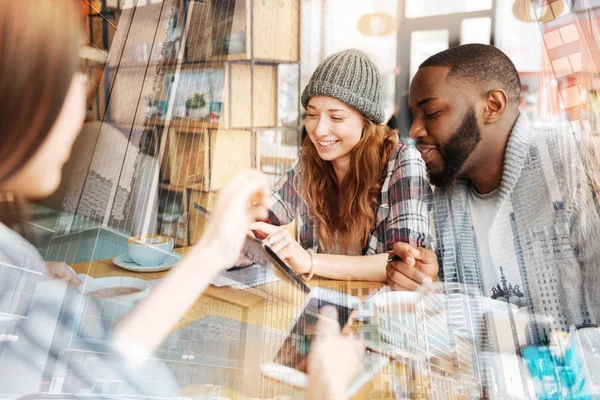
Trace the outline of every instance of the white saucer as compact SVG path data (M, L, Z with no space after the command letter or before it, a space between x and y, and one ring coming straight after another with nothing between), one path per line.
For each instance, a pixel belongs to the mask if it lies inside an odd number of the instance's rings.
M170 269L178 262L184 257L176 253L172 253L167 256L163 262L157 265L147 266L143 266L136 263L132 261L126 252L117 256L112 260L114 264L122 268L130 271L139 272L158 272L168 270Z

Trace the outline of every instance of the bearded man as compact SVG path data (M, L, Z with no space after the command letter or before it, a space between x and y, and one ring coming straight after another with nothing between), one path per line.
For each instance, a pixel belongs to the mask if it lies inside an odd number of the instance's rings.
M582 147L568 124L546 127L534 127L519 109L521 83L516 68L505 54L493 46L472 44L450 48L431 57L421 65L411 84L408 102L414 117L410 132L427 166L430 182L436 187L433 197L433 217L437 247L435 251L398 242L393 249L400 259L387 265L388 282L396 290L415 290L424 282L441 279L448 295L473 288L484 296L514 304L528 315L528 328L515 333L516 346L524 344L516 337L525 335L527 344L545 343L553 330L568 330L571 325L594 323L600 321L600 222L598 203L590 184L590 178L599 171L590 171L582 156ZM450 309L450 318L469 321L468 310Z

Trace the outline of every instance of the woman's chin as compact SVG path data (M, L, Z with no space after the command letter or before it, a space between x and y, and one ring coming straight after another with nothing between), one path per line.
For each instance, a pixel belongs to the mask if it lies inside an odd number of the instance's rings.
M327 161L332 161L336 159L336 157L329 154L324 154L326 155L320 154L319 155L319 156L322 160Z
M332 161L340 157L340 152L338 151L329 152L323 151L318 151L318 154L321 159L325 161Z
M30 188L27 189L25 196L30 199L42 199L50 196L55 193L58 189L60 185L61 180L59 175L55 177L48 177L37 185L30 185Z

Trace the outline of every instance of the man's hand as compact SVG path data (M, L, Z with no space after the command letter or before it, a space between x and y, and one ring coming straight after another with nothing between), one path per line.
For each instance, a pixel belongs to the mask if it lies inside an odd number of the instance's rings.
M417 248L409 244L400 242L394 245L392 255L396 255L401 259L387 264L386 270L389 286L394 290L401 290L414 291L418 289L420 284L428 284L438 279L438 272L439 268L436 255L433 251L421 247Z

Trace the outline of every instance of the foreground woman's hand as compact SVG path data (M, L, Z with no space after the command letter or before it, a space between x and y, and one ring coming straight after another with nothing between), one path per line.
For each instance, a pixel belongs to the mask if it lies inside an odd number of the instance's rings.
M75 272L69 265L64 262L54 261L46 261L45 265L49 275L54 278L65 281L69 285L74 287L78 287L81 283L80 279Z
M209 223L203 234L201 241L196 245L196 249L203 250L211 249L218 253L221 258L222 269L231 267L240 257L240 253L245 242L246 236L252 222L258 219L265 219L268 215L268 210L265 203L270 194L269 187L264 175L256 170L247 170L238 174L220 193Z
M307 368L309 376L308 388L310 400L344 399L347 388L352 381L361 373L363 367L364 347L361 342L350 337L341 335L337 315L337 310L329 305L321 309L316 328L317 334L309 354Z
M259 172L254 170L241 172L221 192L210 221L199 243L192 248L186 255L160 282L150 293L149 297L137 305L113 330L120 348L139 347L147 351L151 351L158 346L174 326L194 303L218 273L232 266L239 256L251 223L256 218L266 218L267 210L263 203L269 197L269 189L265 177Z
M260 232L260 234L267 237L262 241L267 244L271 249L275 253L284 261L288 263L293 268L296 273L300 274L309 273L311 268L311 256L292 236L286 229L281 227L272 225L264 222L256 222L251 224L250 229Z

